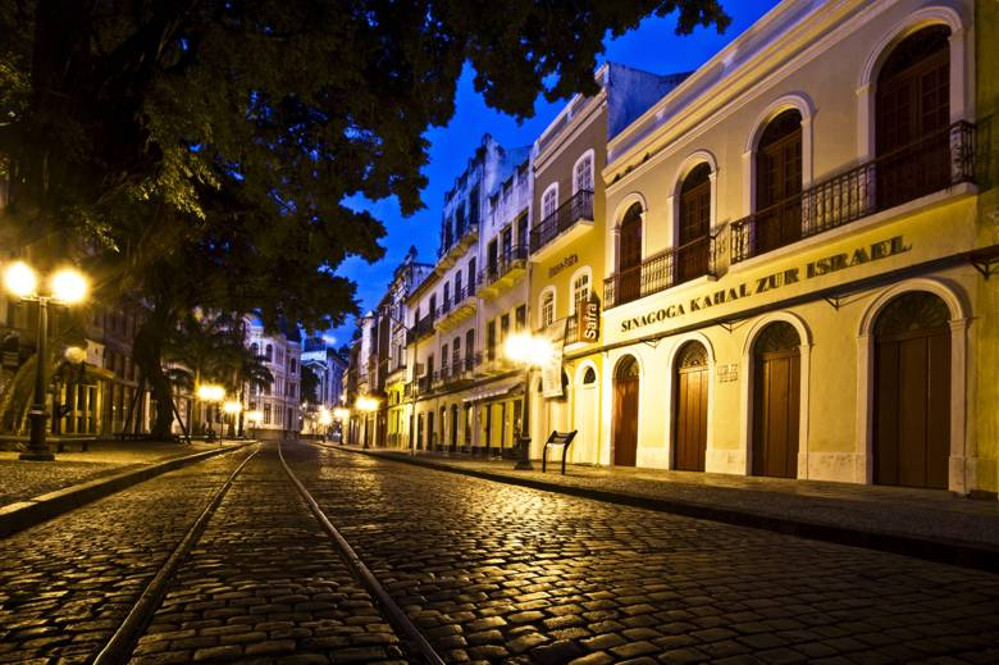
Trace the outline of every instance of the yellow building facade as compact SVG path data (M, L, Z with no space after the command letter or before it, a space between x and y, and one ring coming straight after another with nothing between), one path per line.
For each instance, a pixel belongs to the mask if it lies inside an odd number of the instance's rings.
M996 285L984 279L996 241L981 230L975 88L975 8L973 3L859 2L836 3L783 2L608 143L604 286L601 463L729 473L937 488L989 494L996 493L995 408L980 392L979 377L990 373L977 351L987 332L979 322L994 315Z

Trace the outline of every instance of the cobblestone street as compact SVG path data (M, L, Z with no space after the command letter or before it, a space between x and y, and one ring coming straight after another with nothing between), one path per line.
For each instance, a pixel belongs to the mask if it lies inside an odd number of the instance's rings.
M329 516L444 655L453 662L476 660L558 663L580 658L580 663L717 661L722 662L996 662L999 656L999 577L892 555L524 489L342 453L286 445L286 457Z
M0 576L0 662L20 662L31 659L89 662L118 626L145 585L175 547L217 489L248 454L244 451L212 459L140 484L3 540Z
M957 567L514 486L291 441L281 445L286 462L374 575L445 661L533 663L689 662L766 663L997 662L999 651L999 576ZM162 601L152 605L130 646L132 663L243 662L319 663L419 661L413 649L338 550L283 470L276 444L269 443L241 469L166 587ZM205 507L254 448L211 459L137 485L5 539L0 586L0 662L81 663L93 661Z

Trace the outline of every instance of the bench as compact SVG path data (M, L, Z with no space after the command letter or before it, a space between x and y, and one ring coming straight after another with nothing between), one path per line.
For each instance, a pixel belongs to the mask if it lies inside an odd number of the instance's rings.
M578 431L574 430L569 432L561 432L553 431L544 445L542 459L542 469L543 473L546 471L547 453L549 446L556 447L561 447L562 452L561 471L561 475L565 475L566 457L569 447Z

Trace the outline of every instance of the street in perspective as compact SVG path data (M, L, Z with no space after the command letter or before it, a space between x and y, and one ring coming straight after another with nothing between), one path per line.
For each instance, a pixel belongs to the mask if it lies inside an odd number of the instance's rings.
M999 663L999 139L999 1L986 0L654 0L650 2L284 2L0 2L0 664L375 663L578 665L677 663L770 664Z

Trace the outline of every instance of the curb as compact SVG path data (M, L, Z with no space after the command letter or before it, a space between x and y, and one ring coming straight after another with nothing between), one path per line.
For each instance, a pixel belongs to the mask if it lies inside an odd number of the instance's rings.
M357 454L539 490L626 506L757 529L814 540L874 550L993 573L999 572L999 548L990 545L888 532L878 532L743 511L692 502L632 495L600 489L566 486L529 478L522 478L450 465L406 456L335 447L331 449Z
M254 442L246 442L238 445L175 458L106 477L96 479L54 491L26 500L0 507L0 537L5 537L92 502L154 477L215 456L241 450Z

